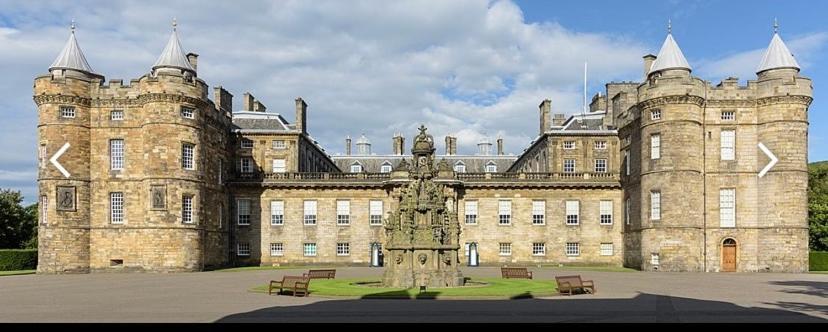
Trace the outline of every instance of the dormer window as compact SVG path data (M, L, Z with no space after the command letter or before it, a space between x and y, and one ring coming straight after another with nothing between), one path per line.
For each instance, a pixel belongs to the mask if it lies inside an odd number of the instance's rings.
M486 165L486 172L489 173L493 173L497 172L497 166L493 161L489 161Z
M390 162L389 161L385 161L381 166L380 168L380 172L383 173L388 173L392 171L392 166Z
M466 165L461 161L459 161L455 163L454 168L454 172L461 173L465 173L466 171Z
M357 162L356 162L350 166L350 172L353 173L359 173L363 172L363 166Z

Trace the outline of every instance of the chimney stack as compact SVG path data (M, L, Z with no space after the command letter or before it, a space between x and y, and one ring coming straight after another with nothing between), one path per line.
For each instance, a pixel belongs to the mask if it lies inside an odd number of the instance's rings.
M503 142L503 141L502 137L498 137L496 142L497 146L497 154L500 155L504 155Z
M197 70L198 57L199 55L195 53L194 53L190 53L186 54L187 59L191 66L196 72Z
M307 112L307 105L301 97L295 99L296 105L296 109L295 126L297 130L304 134L307 133L307 124L306 120ZM350 153L350 142L349 145L348 143Z
M224 111L232 113L233 110L232 105L232 100L233 96L226 90L222 86L218 86L214 88L214 101L216 108Z
M552 125L555 126L562 126L566 120L565 115L566 114L560 113L555 113L557 114L553 114Z
M651 68L653 64L657 57L656 56L651 54L648 54L643 57L644 61L644 80L646 80L649 74Z
M395 133L395 134L392 140L392 150L394 155L400 155L404 154L404 138L401 133Z
M346 144L346 155L350 156L351 154L351 140L350 136L346 136L345 142Z
M243 107L242 111L245 111L250 112L254 111L254 106L255 98L249 92L245 92L243 96Z
M445 138L446 149L445 154L448 155L456 155L456 137L455 137L448 135Z
M266 106L259 101L257 100L255 100L253 104L253 111L256 112L266 112Z
M539 106L539 110L540 114L539 121L540 128L539 135L543 135L550 128L550 124L549 120L551 108L551 99L545 99Z

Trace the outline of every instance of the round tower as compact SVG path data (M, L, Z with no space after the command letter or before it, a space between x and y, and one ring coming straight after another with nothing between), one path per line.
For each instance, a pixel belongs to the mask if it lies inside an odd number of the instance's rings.
M90 271L90 117L91 88L102 83L103 77L93 72L77 42L73 22L69 39L61 52L49 68L49 75L38 76L34 82L34 100L38 109L38 134L39 166L38 179L40 210L38 233L38 273L81 273Z
M703 177L703 121L704 82L691 76L691 69L670 31L655 61L652 65L645 83L639 86L640 134L640 207L640 249L642 270L678 271L698 271L702 269Z

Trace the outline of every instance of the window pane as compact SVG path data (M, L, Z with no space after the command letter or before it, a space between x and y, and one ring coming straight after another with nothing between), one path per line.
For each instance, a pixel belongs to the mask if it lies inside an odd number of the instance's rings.
M651 219L655 220L659 220L660 218L660 202L661 204L660 196L660 192L654 191L652 192L651 193Z
M284 222L284 201L271 201L271 225L282 225Z
M124 215L124 197L123 193L119 192L110 193L110 202L111 224L122 224Z
M124 139L114 139L110 141L110 154L111 170L123 170L124 164Z

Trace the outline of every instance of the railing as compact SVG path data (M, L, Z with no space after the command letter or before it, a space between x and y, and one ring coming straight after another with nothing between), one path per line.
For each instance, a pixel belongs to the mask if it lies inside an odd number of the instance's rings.
M612 182L620 180L620 175L616 173L455 173L454 179L462 181L481 182L530 182L534 181L549 182ZM294 172L290 173L240 173L236 175L236 179L243 182L287 182L300 180L309 181L326 181L335 182L339 181L348 182L379 182L391 179L391 173L325 173L309 172L305 173Z
M568 172L564 173L456 173L456 179L465 181L536 181L540 180L547 181L595 181L599 182L606 181L617 181L621 179L618 173L571 173Z

